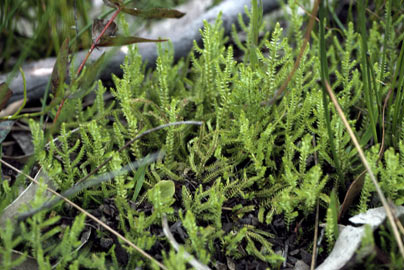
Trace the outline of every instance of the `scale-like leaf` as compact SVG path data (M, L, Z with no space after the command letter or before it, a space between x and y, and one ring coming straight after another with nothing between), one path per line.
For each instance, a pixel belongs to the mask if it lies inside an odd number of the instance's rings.
M165 39L149 39L133 36L117 36L115 37L103 37L97 44L97 46L101 47L110 46L121 46L128 45L136 43L153 42L161 42L168 41Z

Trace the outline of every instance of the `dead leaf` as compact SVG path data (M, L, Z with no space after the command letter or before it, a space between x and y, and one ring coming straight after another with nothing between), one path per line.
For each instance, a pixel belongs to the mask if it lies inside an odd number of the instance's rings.
M338 270L346 267L348 263L352 263L355 255L361 244L362 238L365 234L365 225L369 225L373 231L386 221L386 213L383 207L378 208L370 209L366 212L362 213L350 218L349 221L356 225L356 227L348 225L341 232L331 252L324 262L315 269L318 270ZM404 216L404 206L397 206L395 213L399 218ZM363 225L358 227L358 225Z
M64 88L63 85L68 78L69 76L69 63L68 59L69 53L69 40L70 39L66 38L61 47L52 71L51 80L52 89L54 96L54 100L55 100L60 97L63 97L64 92Z
M306 264L303 260L297 260L293 269L294 270L309 270L310 268L310 266Z
M15 121L4 121L0 122L0 143L2 143L9 133L11 129L14 124Z
M24 101L23 99L15 101L13 103L9 104L6 108L1 111L0 112L0 117L4 117L13 115L14 113L18 111L21 106L23 105Z
M12 136L18 144L25 155L31 155L34 153L34 149L33 140L30 132L14 132L11 134Z
M362 189L366 173L366 171L363 171L351 184L346 194L343 202L340 208L339 214L338 217L338 221L342 218L348 209L352 204L354 200L360 193Z
M5 82L1 83L0 84L0 110L2 110L6 105L8 101L12 95L13 92L11 90Z
M8 219L14 222L19 214L19 210L23 205L27 205L29 207L35 196L38 189L38 185L34 183L30 183L30 184L13 202L4 209L0 218L0 227L3 227ZM44 173L42 169L36 174L35 179L38 180L41 176L44 180L42 182L52 188L54 187L52 183L45 173ZM42 196L51 198L52 194L46 190Z
M104 4L110 7L115 8L124 6L124 3L120 0L103 0Z
M95 18L92 25L92 39L94 43L98 37L99 37L107 24L108 24L108 20L100 19ZM115 36L115 35L118 30L118 28L117 24L113 21L111 23L105 31L103 35L103 37L108 37Z

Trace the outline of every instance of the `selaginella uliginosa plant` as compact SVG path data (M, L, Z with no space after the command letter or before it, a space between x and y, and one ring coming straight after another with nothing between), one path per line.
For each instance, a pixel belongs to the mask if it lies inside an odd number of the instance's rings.
M131 170L101 185L82 190L73 199L85 208L94 209L113 199L114 212L113 223L122 234L142 249L162 258L168 269L186 269L185 251L204 264L213 266L219 257L227 256L235 261L251 257L275 267L285 259L274 251L271 238L275 237L270 225L276 220L284 220L286 230L292 231L303 221L313 219L317 201L322 209L329 209L326 216L320 216L327 224L326 233L330 249L336 236L337 203L344 195L349 185L363 170L343 124L330 103L330 122L325 117L323 99L320 81L319 38L317 31L311 32L312 41L303 53L301 61L283 97L271 106L260 106L261 102L273 96L291 71L303 41L304 17L298 14L299 2L290 0L284 10L289 25L287 31L276 22L260 40L266 28L259 5L253 0L251 10L246 10L251 24L245 24L240 17L241 29L247 36L244 42L234 28L231 44L224 35L220 15L214 24L205 23L201 32L203 45L195 44L189 58L174 63L172 46L159 46L155 71L147 71L135 46L131 46L122 67L123 78L113 77L114 87L109 88L115 100L108 103L102 98L107 90L101 81L97 83L95 102L84 110L81 98L64 109L78 112L74 119L61 125L59 140L45 147L45 136L37 123L31 120L36 160L61 192L69 188L108 158L113 157L98 173L119 170L134 159L139 159L156 150L164 150L165 156L149 166ZM404 203L403 163L404 159L404 135L402 109L403 70L397 71L403 60L403 17L392 13L389 1L383 20L373 20L367 37L368 67L373 91L377 91L374 112L375 119L370 119L361 55L363 37L352 21L339 31L328 30L325 36L329 73L334 75L331 84L362 145L387 197L397 204ZM12 234L16 229L9 224L1 229L1 240L6 248L0 251L4 258L10 258L13 249L22 244L22 250L37 260L42 269L50 269L52 263L57 262L56 268L62 269L67 266L103 269L149 267L153 266L134 250L123 245L127 258L124 266L117 256L119 242L96 252L90 247L74 252L79 245L78 235L84 228L82 215L78 215L70 228L60 226L60 216L77 216L76 212L62 203L49 212L40 212L18 226L19 234ZM149 134L123 151L117 152L126 142L143 131L165 123L190 119L204 121L201 127L175 126ZM170 224L179 223L185 236L177 253L161 233L161 220L164 216ZM373 198L374 188L366 176L359 201L350 212L363 211L378 204ZM98 240L108 238L108 231L96 231ZM387 109L382 110L387 95L396 95L395 100L387 100ZM234 56L235 50L244 52L241 59ZM331 145L327 124L331 126L333 145ZM376 137L373 133L371 121L376 121ZM12 263L3 258L2 263L9 268ZM2 185L2 194L13 187ZM34 203L41 204L40 190ZM164 246L166 251L156 251L156 246ZM247 217L254 217L254 222L246 223ZM57 235L64 239L61 243L56 241ZM380 154L381 142L386 152ZM382 44L388 46L380 52ZM382 127L385 132L381 141ZM336 155L330 151L334 146Z

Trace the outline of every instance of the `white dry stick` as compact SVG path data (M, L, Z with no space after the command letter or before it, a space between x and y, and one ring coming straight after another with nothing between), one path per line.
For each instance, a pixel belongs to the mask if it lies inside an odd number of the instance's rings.
M174 249L178 252L179 250L179 245L176 241L169 228L166 216L164 214L162 218L162 223L163 231L165 235ZM195 269L200 270L210 270L212 269L197 260L191 255L185 251L184 250L183 254L185 258Z

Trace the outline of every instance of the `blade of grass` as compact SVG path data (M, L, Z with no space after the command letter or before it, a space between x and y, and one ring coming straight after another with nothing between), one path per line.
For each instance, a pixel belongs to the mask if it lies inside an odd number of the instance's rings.
M44 32L47 25L47 23L50 17L50 12L46 12L42 17L42 19L38 24L38 25L34 34L22 51L19 55L19 56L13 68L9 74L8 72L8 76L6 82L6 83L10 85L10 83L18 69L22 64L24 62L35 43L40 35Z
M322 97L323 101L324 112L329 140L334 161L338 176L340 181L339 181L344 187L344 179L340 165L339 158L337 153L335 144L334 139L334 135L331 128L331 124L330 113L328 107L328 100L326 92L324 88L324 82L328 80L329 74L327 62L327 58L325 46L325 29L324 27L325 9L322 1L320 4L320 11L319 15L320 19L319 25L320 55L320 69L321 79L323 87L323 93Z
M396 69L393 78L391 88L393 92L397 88L396 96L393 109L394 113L393 118L393 123L392 127L393 131L393 142L397 147L399 138L399 133L401 129L401 121L403 117L403 112L402 108L404 95L403 94L404 88L403 90L404 84L404 41L401 41L401 47L400 54L396 65Z
M14 31L12 31L13 24L13 20L16 16L16 14L20 7L24 2L24 0L18 1L14 1L14 3L6 0L0 7L0 33L8 33L7 40L1 40L4 42L3 51L0 52L0 58L4 58L4 63L8 62L8 61L11 56L11 51L10 53L11 48L14 48L13 44L16 40Z
M372 85L370 75L370 71L369 66L370 64L367 55L368 50L367 43L366 18L365 20L365 8L363 0L359 0L357 8L359 29L360 31L361 48L360 52L361 56L360 58L362 73L363 87L365 98L366 105L367 107L370 120L370 127L372 131L375 143L378 143L377 124L376 120L377 118L377 112L375 109L375 105L380 105L380 100L373 101ZM376 92L376 89L373 90Z
M333 19L337 25L342 31L342 33L345 33L346 31L346 29L342 23L339 19L338 16L335 11L332 5L333 4L328 2L330 1L326 1L327 8L332 16L333 18ZM338 3L337 1L336 3Z
M134 174L134 179L136 182L136 184L133 196L132 197L132 201L134 201L135 202L141 189L142 188L145 176L146 163L144 166L140 166L136 171L135 176Z
M378 123L381 123L382 119L382 103L381 101L380 94L377 87L375 86L377 85L376 81L376 77L373 65L370 63L373 63L372 59L368 53L367 55L367 62L369 63L367 67L368 68L368 72L371 84L374 87L370 89L374 89L374 95L376 99L376 103L375 106L376 108L375 113L376 111L375 118L377 122L378 120Z
M327 64L327 60L325 52L324 31L323 21L324 17L324 7L321 2L320 9L320 54L321 72L323 88L323 95L326 90L332 101L337 112L348 132L350 136L352 141L358 152L360 158L369 175L370 178L374 185L379 198L386 212L389 221L393 230L393 233L399 248L401 254L404 259L404 247L398 231L397 224L395 223L394 216L390 207L377 181L361 147L343 112L330 86L327 78L323 79L323 77L325 74ZM367 58L365 52L362 47L362 60L364 60L366 66ZM362 14L360 15L362 22L361 27L365 26L364 23L364 9ZM368 69L367 68L363 68L365 74L370 75L367 73ZM372 110L374 105L371 102L372 107L369 109ZM366 38L361 40L363 43L366 39ZM366 43L361 45L366 47ZM369 111L369 114L373 113L373 111ZM366 28L364 34L366 37ZM367 78L367 79L369 83L369 78Z

